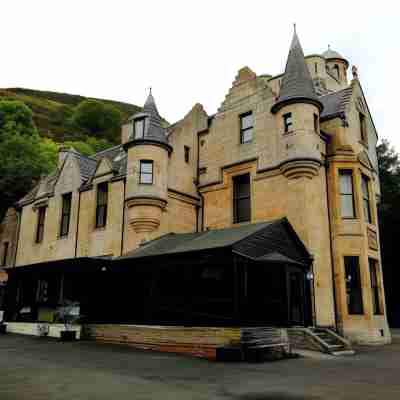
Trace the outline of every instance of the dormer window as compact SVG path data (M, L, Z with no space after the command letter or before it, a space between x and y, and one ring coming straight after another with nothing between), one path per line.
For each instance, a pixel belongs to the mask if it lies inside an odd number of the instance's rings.
M134 122L134 138L136 139L140 139L144 138L145 133L148 123L148 118L146 117L142 117L144 118L136 119Z

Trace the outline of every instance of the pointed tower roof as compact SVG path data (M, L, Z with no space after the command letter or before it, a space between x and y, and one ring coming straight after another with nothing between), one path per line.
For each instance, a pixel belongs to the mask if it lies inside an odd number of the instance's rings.
M143 107L143 110L137 113L130 117L128 121L133 121L143 118L147 118L145 125L145 129L143 137L139 139L133 138L129 143L143 144L147 143L152 144L160 144L166 146L169 151L172 151L172 149L168 142L166 130L162 123L162 119L158 111L154 98L150 88L150 92Z
M274 113L286 104L291 103L311 103L322 109L322 104L319 100L314 88L313 82L304 58L304 53L295 29L287 60L285 71L282 81L279 96L276 103L273 106L271 110Z

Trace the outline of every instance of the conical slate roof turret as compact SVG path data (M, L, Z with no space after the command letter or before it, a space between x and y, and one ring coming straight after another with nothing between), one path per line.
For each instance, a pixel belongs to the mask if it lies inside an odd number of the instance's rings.
M134 137L131 142L139 144L151 143L156 144L160 144L166 146L169 151L173 150L169 144L166 133L166 128L163 126L162 119L159 113L153 96L150 88L150 92L143 107L142 111L133 115L129 120L134 122L139 119L145 118L145 127L143 137L139 138Z
M319 100L314 88L313 82L304 58L304 53L295 29L292 41L280 90L279 96L276 103L272 106L271 111L274 113L286 104L293 103L313 103L322 110L322 104Z

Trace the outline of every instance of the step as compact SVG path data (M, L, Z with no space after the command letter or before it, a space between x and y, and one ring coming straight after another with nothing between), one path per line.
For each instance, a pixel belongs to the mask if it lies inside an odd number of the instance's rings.
M344 346L340 345L327 345L327 347L329 350L334 349L340 349L338 348L344 349Z
M338 356L348 356L356 354L354 350L341 350L339 351L334 351L330 353L331 355Z

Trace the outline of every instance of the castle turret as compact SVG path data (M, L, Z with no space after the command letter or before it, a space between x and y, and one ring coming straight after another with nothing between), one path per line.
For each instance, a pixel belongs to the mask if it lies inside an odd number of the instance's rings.
M338 81L341 85L347 85L347 71L349 64L347 60L337 52L333 50L328 45L328 50L323 53L323 56L326 60L326 64L328 73Z
M309 70L304 59L304 54L295 30L293 37L279 94L276 103L271 107L271 112L276 115L277 130L282 133L281 140L282 148L281 152L284 156L282 167L283 173L288 177L295 177L304 176L311 177L318 173L321 157L319 149L319 118L323 107L317 96Z
M153 97L151 91L142 111L132 116L129 121L132 125L131 135L124 144L124 148L127 152L127 166L126 199L128 221L136 236L134 242L139 243L150 238L151 233L157 230L161 221L161 215L167 204L168 158L172 148L169 144L166 134L166 129L164 128Z

